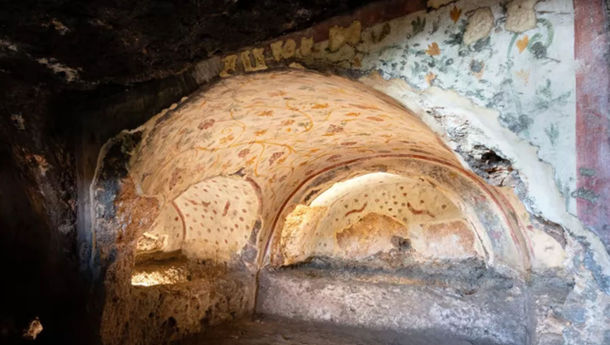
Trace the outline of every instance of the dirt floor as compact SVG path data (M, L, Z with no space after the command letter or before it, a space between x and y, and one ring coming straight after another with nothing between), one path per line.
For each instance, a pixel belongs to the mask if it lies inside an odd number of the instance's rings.
M221 325L213 328L202 334L174 343L174 345L201 345L205 344L222 345L356 345L500 345L496 343L459 338L438 330L423 332L410 332L402 333L341 326L331 323L316 323L262 316L258 316L251 319L245 319Z

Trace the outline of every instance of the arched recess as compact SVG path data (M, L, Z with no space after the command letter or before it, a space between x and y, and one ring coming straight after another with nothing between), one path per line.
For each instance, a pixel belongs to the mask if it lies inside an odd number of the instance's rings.
M319 171L308 178L295 190L276 217L273 231L267 251L270 263L277 266L297 263L311 256L346 256L341 244L341 234L353 233L367 215L388 217L395 221L396 233L387 233L388 237L399 236L409 240L423 255L433 259L458 259L478 255L491 265L514 270L517 274L526 272L530 268L532 252L522 232L523 226L510 202L475 175L449 162L418 154L383 154L376 156L364 157ZM439 247L435 249L429 246L458 246L452 249ZM366 249L366 241L362 241L358 245ZM386 240L386 249L393 247ZM381 228L373 225L365 229Z
M427 234L446 232L464 245L460 255L440 250L429 258L457 258L475 256L482 258L490 265L505 268L516 276L523 276L530 269L531 257L527 235L518 214L500 192L463 167L452 151L416 116L389 97L357 82L341 77L300 70L283 70L228 78L192 95L178 106L155 116L138 129L139 144L130 151L127 177L136 193L121 198L123 205L140 200L154 200L159 214L147 214L153 221L147 222L133 218L127 206L116 219L129 219L135 241L126 243L118 252L109 289L132 276L141 257L179 252L182 267L198 270L214 270L209 284L211 274L182 275L185 286L172 289L174 298L188 290L184 297L195 301L196 307L177 307L154 296L166 290L145 290L123 286L107 305L104 320L115 324L144 315L167 315L158 319L159 330L151 326L146 336L160 334L169 317L182 326L181 333L198 332L203 323L192 320L222 320L253 311L256 285L254 274L267 264L281 266L330 252L312 251L287 261L282 242L286 221L295 210L305 207L325 207L324 220L331 227L334 219L343 224L333 231L334 238L343 243L343 255L361 258L378 251L368 242L369 251L359 251L361 228L371 223L397 230L378 234L385 237L381 252L394 240L407 239L422 253L432 253L426 246L439 238ZM385 173L379 191L388 193L389 200L367 187L349 202L328 196L336 183L347 183L346 193L354 190L349 181L359 181L369 185L377 183L362 176ZM392 211L361 213L369 207L385 207L385 202L403 206L404 218ZM134 296L146 296L155 302L141 303L126 312L116 311L132 302L120 303ZM314 228L304 228L296 220L301 237L315 233ZM97 250L111 252L113 244L103 244L112 247ZM320 237L315 246L327 243ZM121 336L108 331L110 338ZM192 276L200 277L200 282L194 282ZM95 233L99 239L106 234ZM242 270L246 275L234 275Z

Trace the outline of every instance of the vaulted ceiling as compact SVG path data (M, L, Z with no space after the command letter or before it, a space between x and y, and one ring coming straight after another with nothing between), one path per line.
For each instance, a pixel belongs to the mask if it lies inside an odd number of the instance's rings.
M414 235L420 227L425 234L448 232L469 242L464 252L478 251L490 261L499 260L522 270L529 265L529 253L523 240L519 224L506 217L510 204L497 200L496 192L476 176L462 169L453 152L417 117L388 97L359 83L345 78L298 70L288 70L239 76L222 80L208 89L196 93L176 107L160 113L143 125L142 143L133 154L129 172L141 195L156 198L161 206L161 214L148 232L151 237L167 239L164 251L180 249L196 257L228 262L244 248L252 233L260 260L268 248L275 255L287 244L279 239L292 232L305 240L293 241L299 252L306 251L305 257L273 259L275 263L291 263L318 253L332 254L335 239L355 230L348 230L370 213L374 217L390 217L397 227L387 238L400 233L400 227L408 227ZM333 197L323 193L336 183L379 170L396 174L380 180L346 184L349 188ZM298 204L305 205L311 203L313 215L301 216L312 220L282 231L286 217ZM263 226L254 226L258 218ZM479 237L474 245L474 232ZM321 223L319 231L314 224Z

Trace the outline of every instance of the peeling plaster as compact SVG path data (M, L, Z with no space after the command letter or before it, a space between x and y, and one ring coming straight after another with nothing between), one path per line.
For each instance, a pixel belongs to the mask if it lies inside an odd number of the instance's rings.
M359 50L365 52L361 70L368 71L379 70L385 78L401 78L413 87L422 90L432 85L443 89L452 90L472 100L476 105L499 110L498 122L538 148L539 157L552 164L555 169L554 177L572 213L576 212L574 199L569 194L576 189L575 156L564 152L575 152L575 132L568 129L573 128L575 113L575 93L574 64L572 59L573 43L569 32L573 30L573 16L568 17L564 14L572 5L566 1L556 1L539 5L540 9L546 11L540 17L536 31L525 36L519 36L502 30L501 23L496 23L491 35L466 46L465 35L468 26L467 21L456 9L464 13L488 6L496 18L502 17L503 9L493 1L482 2L461 1L428 14L415 13L390 21L391 32L382 43L364 42L359 46ZM435 18L441 17L455 20L443 19L439 28L434 26ZM367 30L378 30L378 25L363 31L363 37L367 37ZM423 22L423 29L415 29L417 20ZM563 37L560 42L553 37Z

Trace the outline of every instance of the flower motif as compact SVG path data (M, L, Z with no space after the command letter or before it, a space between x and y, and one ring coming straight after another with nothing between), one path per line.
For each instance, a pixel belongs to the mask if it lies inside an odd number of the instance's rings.
M456 23L458 20L461 14L462 10L457 8L455 5L450 12L450 16L454 23Z
M433 56L440 55L440 49L437 43L436 42L432 42L434 43L429 44L427 49L426 52L429 56Z
M519 53L521 53L527 48L529 41L529 39L527 35L524 36L524 37L516 42L516 45L519 51Z
M238 157L243 158L251 151L247 148L242 150L238 153Z
M428 84L429 85L431 86L433 82L436 78L437 77L434 73L430 72L426 75L426 78L425 78Z
M526 86L528 84L529 76L529 72L523 69L519 70L520 71L515 72L515 75L523 81Z
M208 119L202 122L198 125L198 129L203 130L207 129L213 126L215 122L215 120L213 119Z
M279 158L283 155L284 155L284 152L283 152L279 151L281 152L276 152L272 154L268 161L270 166Z

